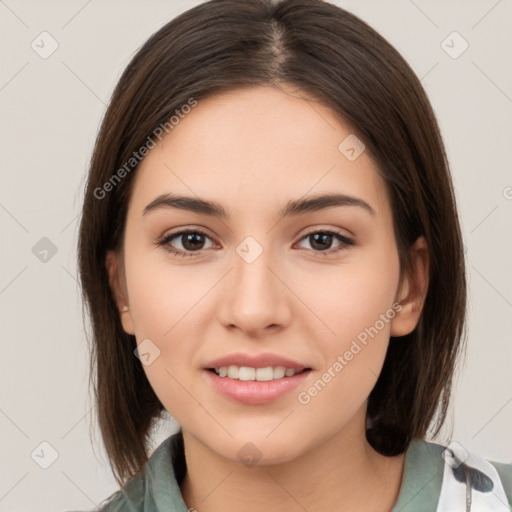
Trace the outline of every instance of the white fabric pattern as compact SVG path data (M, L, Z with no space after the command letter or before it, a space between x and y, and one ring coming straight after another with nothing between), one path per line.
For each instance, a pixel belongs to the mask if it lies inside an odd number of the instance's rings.
M437 508L437 512L453 512L457 511L476 512L510 512L506 495L498 473L492 464L480 456L466 451L458 442L452 442L447 446L442 455L445 461L441 491Z

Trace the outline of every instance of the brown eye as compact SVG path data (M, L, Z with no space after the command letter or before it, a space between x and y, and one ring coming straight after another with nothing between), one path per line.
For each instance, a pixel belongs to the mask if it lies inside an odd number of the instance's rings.
M325 230L327 231L320 231L312 232L304 236L300 241L308 240L313 251L319 253L330 254L345 250L349 246L354 244L354 241L344 236L337 232ZM334 248L330 248L333 242L338 242L339 245Z
M159 243L160 246L164 246L166 250L174 254L184 256L192 256L209 247L205 247L205 242L212 239L207 234L199 230L184 230L169 235L165 237ZM176 245L181 246L176 248Z

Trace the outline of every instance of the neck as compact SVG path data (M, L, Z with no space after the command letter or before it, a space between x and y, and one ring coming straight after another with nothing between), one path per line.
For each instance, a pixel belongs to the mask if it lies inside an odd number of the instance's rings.
M390 511L395 503L400 489L405 458L405 453L395 457L382 456L371 447L366 440L364 427L365 423L365 413L342 430L316 447L288 462L277 464L248 466L225 458L211 450L187 432L183 430L187 473L181 485L182 496L189 509L203 512L244 510L244 512L293 510L310 512L332 510L340 512L357 510L374 511Z

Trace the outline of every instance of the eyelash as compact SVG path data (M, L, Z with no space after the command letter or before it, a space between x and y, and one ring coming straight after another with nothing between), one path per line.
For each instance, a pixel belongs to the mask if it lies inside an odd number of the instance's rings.
M199 234L211 239L210 235L199 229L189 229L173 233L164 237L157 242L157 245L163 247L169 252L177 256L187 257L199 255L202 250L188 252L174 249L169 244L174 239L187 234ZM317 230L306 234L299 240L301 241L315 234L322 234L333 235L335 239L339 241L341 245L337 248L331 249L324 251L317 251L313 250L313 252L321 256L326 256L347 250L348 246L354 245L354 241L338 232L331 230Z

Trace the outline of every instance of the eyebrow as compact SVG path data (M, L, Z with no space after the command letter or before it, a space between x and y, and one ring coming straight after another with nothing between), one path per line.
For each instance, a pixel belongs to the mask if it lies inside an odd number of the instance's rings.
M319 211L330 207L351 206L359 207L375 217L375 210L366 202L359 198L343 194L332 193L312 196L304 198L288 201L278 214L280 219L281 218ZM185 196L173 194L164 194L159 196L146 206L142 215L161 208L171 208L180 209L210 216L215 216L226 220L230 215L226 209L217 202L194 197Z

